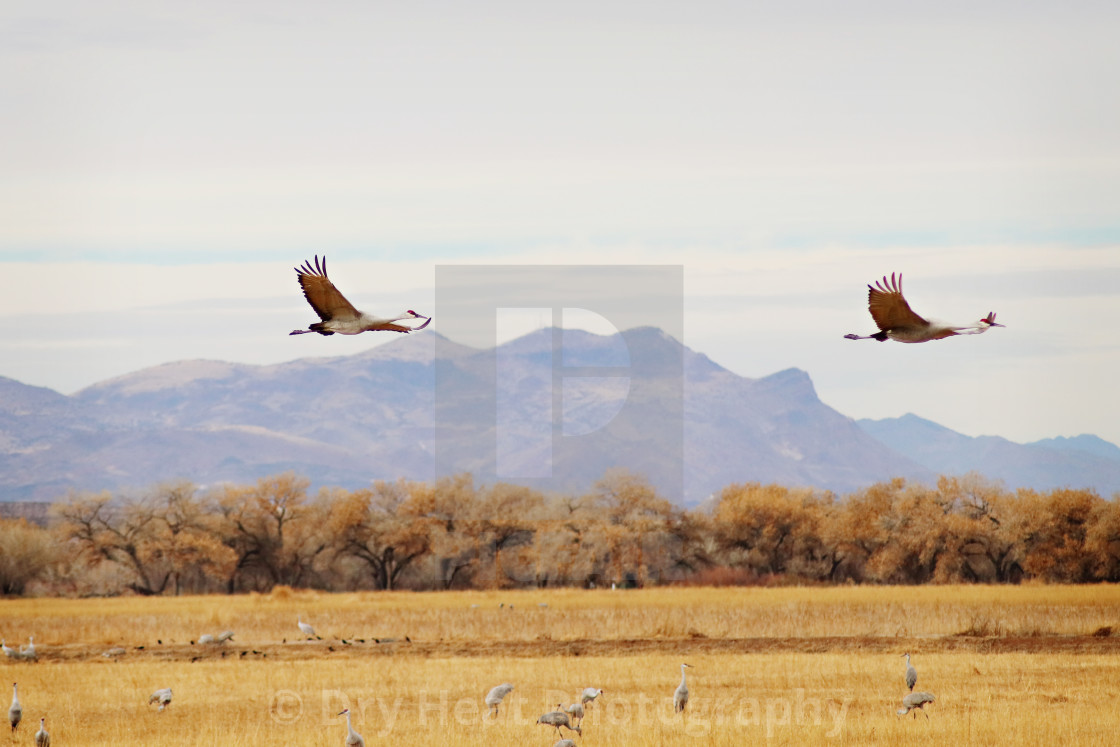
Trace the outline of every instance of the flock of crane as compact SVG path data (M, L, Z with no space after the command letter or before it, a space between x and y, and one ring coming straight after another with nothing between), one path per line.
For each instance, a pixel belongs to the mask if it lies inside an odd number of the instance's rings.
M22 646L17 650L7 646L5 639L0 639L0 646L6 658L17 660L37 660L37 655L33 640L33 636L29 636L28 646ZM8 714L13 736L22 718L23 712L18 696L18 683L13 683L13 697ZM40 721L39 731L35 735L35 742L38 747L50 747L50 737L45 728L45 716Z
M557 704L556 710L541 715L535 723L556 728L558 737L562 736L561 727L565 728L582 736L582 723L587 709L605 691L601 688L587 687L581 693L578 701L564 708L562 704ZM514 684L504 683L491 689L484 699L491 717L497 717L500 703L514 688ZM562 739L553 747L574 747L574 742L569 739ZM573 718L576 723L572 724Z
M392 317L378 317L358 310L348 301L327 276L325 255L321 260L316 254L313 260L295 268L304 296L321 321L313 323L306 329L292 330L290 336L315 332L322 335L344 334L353 335L368 331L392 331L404 333L424 329L431 321L431 317L422 315L410 309ZM911 309L902 292L902 275L892 273L889 279L885 276L873 286L869 285L868 308L879 331L871 335L846 334L847 339L872 339L883 341L890 339L906 343L919 343L960 335L980 334L994 327L1005 326L995 322L996 314L992 312L974 323L956 325L922 317ZM423 318L423 323L415 326L405 323Z
M18 695L18 683L13 683L13 698L8 713L9 721L11 725L11 731L13 738L22 719L23 712ZM50 743L50 737L45 728L45 717L40 717L40 727L34 738L36 747L49 747Z
M587 709L605 691L599 688L587 687L581 693L578 701L566 707L558 703L555 710L542 714L535 723L555 728L560 739L552 747L575 747L575 741L563 737L562 728L583 737L582 724ZM915 718L919 709L929 719L924 706L935 701L935 696L927 692L912 692L917 680L917 671L911 663L911 655L905 652L906 663L905 682L909 691L902 701L903 707L896 712L901 716L913 711ZM503 699L516 688L512 683L502 683L489 690L484 699L489 718L497 718ZM686 670L693 666L683 662L680 666L682 678L673 695L674 713L683 713L689 701ZM347 735L345 743L346 747L365 747L365 740L353 727L349 708L337 714L346 716Z
M555 710L542 714L535 723L555 727L558 737L564 737L560 729L566 729L582 737L582 724L586 711L605 690L588 686L581 692L578 701L566 707L558 703ZM923 707L935 701L935 696L927 692L913 692L918 676L908 652L906 654L905 682L909 691L902 701L903 707L896 712L901 716L918 709L929 719ZM492 688L483 699L490 717L497 718L502 701L515 687L510 683L502 683ZM674 713L684 713L689 701L686 670L693 665L681 663L681 680L673 694ZM23 713L18 694L18 683L13 683L13 698L8 714L13 737L22 719ZM365 747L365 740L353 727L350 710L346 709L337 715L346 715L347 733L345 747ZM5 655L12 659L36 659L33 638L29 637L29 645L17 651L0 641ZM155 690L149 698L148 705L158 704L158 711L162 712L171 704L173 695L172 687ZM199 637L199 643L220 645L233 638L233 632L226 630L216 636L205 634ZM36 747L50 747L50 737L45 728L45 716L35 736ZM298 615L297 626L301 633L309 638L317 638L314 628ZM553 747L575 747L573 740L561 738Z
M901 716L915 710L914 717L916 718L916 710L921 710L928 720L929 716L924 710L925 704L934 702L935 696L928 692L913 692L917 679L917 673L911 662L911 656L908 652L902 655L906 658L905 681L909 692L903 699L903 707L896 712Z
M6 658L18 660L35 660L37 656L33 640L33 636L29 636L29 641L27 646L21 646L18 651L6 645L6 639L0 639L0 646Z

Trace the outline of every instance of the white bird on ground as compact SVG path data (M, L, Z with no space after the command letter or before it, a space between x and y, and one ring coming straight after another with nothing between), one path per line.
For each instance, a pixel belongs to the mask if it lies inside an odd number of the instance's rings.
M906 659L905 681L908 689L912 692L917 680L917 674L916 670L912 665L910 661L910 654L908 653L902 654Z
M576 747L575 741L570 739L561 739L554 744L553 747Z
M10 723L13 735L22 718L22 708L18 698L18 683L13 683L13 698L8 713Z
M682 680L674 692L674 712L683 712L689 700L689 692L686 683L686 668L693 666L682 662L681 667Z
M934 702L935 698L933 694L926 692L911 692L906 695L903 700L903 707L897 711L898 715L902 716L914 709L921 709L923 714L928 720L928 714L925 713L924 708L925 704ZM914 716L916 719L916 712Z
M557 704L557 710L543 714L538 719L536 723L556 727L558 736L561 736L560 728L563 727L582 735L581 727L577 726L573 727L570 722L568 714L561 710L561 705Z
M2 650L6 657L11 658L19 658L19 653L17 650L7 646L6 644L6 640L0 639L0 650Z
M506 695L514 689L514 685L509 683L504 683L494 687L489 691L484 700L485 704L490 708L490 714L493 718L497 716L500 704Z
M45 727L45 717L41 717L40 722L40 728L35 735L35 741L36 747L50 747L50 736Z
M352 728L351 721L350 709L344 709L339 715L346 715L347 719L347 737L345 743L346 747L365 747L365 742L363 737Z
M407 310L394 317L386 318L376 317L357 310L337 289L327 276L325 257L320 261L316 254L313 266L310 261L305 261L304 265L296 268L298 279L306 299L322 321L311 324L306 330L293 330L290 335L316 332L322 335L340 334L353 335L368 331L393 331L406 333L425 328L432 320L411 310ZM414 327L396 322L423 318L424 323Z
M102 653L102 656L106 658L113 658L125 655L127 652L125 648L121 647L114 647L109 649Z
M566 711L569 715L578 720L578 725L582 726L582 721L585 714L584 706L580 703L575 703L570 705L569 705Z
M311 625L302 621L301 616L297 616L297 626L304 635L311 637L317 636Z
M172 700L172 688L164 688L155 691L149 698L149 704L158 703L159 705L158 711L162 712L169 706Z
M198 642L200 644L213 644L215 641L215 637L210 634L204 634L199 637Z
M588 687L583 690L581 697L581 704L585 705L593 701L604 692L602 689Z
M36 659L37 655L33 640L33 636L29 636L29 644L25 647L21 645L20 652L20 658L27 659Z
M892 273L889 280L885 277L873 286L869 285L869 311L880 331L872 335L862 336L854 334L844 335L848 339L874 339L885 342L888 338L901 342L916 343L942 339L950 336L980 334L992 328L1005 326L995 322L996 315L993 311L975 323L963 325L952 325L934 320L928 320L913 312L902 294L902 275Z

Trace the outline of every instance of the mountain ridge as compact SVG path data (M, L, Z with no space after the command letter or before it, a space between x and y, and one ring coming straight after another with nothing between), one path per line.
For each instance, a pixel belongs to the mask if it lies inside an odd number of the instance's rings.
M1021 445L999 436L967 436L911 413L899 417L878 420L860 419L858 425L882 443L888 445L938 474L980 473L991 479L1001 481L1013 488L1026 487L1043 490L1067 487L1090 487L1105 495L1120 491L1120 448L1098 437L1085 434L1072 438L1047 439Z
M496 478L494 394L501 393L511 422L532 424L560 400L563 433L593 433L593 439L560 438L549 457L534 440L509 428L508 457L518 466L551 459L552 471L564 477L556 489L586 491L608 468L623 467L645 475L677 503L694 506L732 482L773 482L845 493L895 476L929 482L942 472L978 470L1015 486L1040 487L1081 473L1098 490L1120 489L1120 460L1108 457L1116 447L1094 436L1025 445L966 437L915 415L886 421L854 420L821 402L808 372L793 367L756 379L739 376L656 328L639 328L608 336L548 327L487 350L465 346L434 333L403 337L348 356L311 357L265 365L206 360L175 361L98 382L69 396L0 377L0 500L52 500L72 491L133 490L180 478L205 486L226 482L244 483L289 469L307 477L314 486L362 487L377 479L432 480L447 469L470 471L485 482ZM464 427L453 433L437 421L437 407L451 407ZM550 393L558 370L564 375L565 397L557 401ZM610 420L621 404L634 408L624 423ZM549 368L558 349L562 369ZM987 455L970 462L963 453Z

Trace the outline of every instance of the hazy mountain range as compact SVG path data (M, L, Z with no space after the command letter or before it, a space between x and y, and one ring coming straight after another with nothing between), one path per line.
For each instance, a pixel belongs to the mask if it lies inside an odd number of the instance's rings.
M563 380L563 396L555 396L554 330L544 329L490 350L467 349L433 333L412 334L353 356L305 359L265 366L196 360L165 364L95 384L71 396L0 377L0 500L51 500L72 491L127 490L182 478L203 486L224 482L248 483L289 469L310 478L312 485L366 486L374 479L432 479L437 475L469 470L483 483L501 477L503 465L515 473L547 463L553 481L523 480L545 488L584 491L610 467L624 467L647 476L672 499L690 506L733 482L753 481L815 486L843 493L895 476L924 481L975 470L1015 488L1090 487L1107 496L1120 489L1120 448L1093 436L1051 439L1024 445L996 437L970 438L913 415L880 421L854 420L821 403L806 372L791 368L757 380L738 376L654 328L638 328L610 337L564 330L562 364L583 377ZM629 366L645 375L619 378Z

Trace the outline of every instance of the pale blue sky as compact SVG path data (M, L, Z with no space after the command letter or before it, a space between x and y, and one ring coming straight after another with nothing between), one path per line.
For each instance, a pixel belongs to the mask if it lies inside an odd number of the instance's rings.
M971 435L996 434L1019 440L1092 432L1120 443L1120 342L1120 100L1114 95L1120 76L1120 8L1113 3L412 2L80 3L6 2L0 14L0 265L10 283L0 302L0 374L69 393L103 378L174 359L217 358L255 363L362 350L379 340L286 336L314 319L297 291L291 267L316 253L330 256L333 278L356 303L374 312L433 305L434 266L443 263L668 263L686 268L686 344L752 378L795 365L809 371L823 400L853 418L916 413ZM994 309L1009 328L979 336L916 346L846 342L844 332L870 332L865 285L892 270L905 272L907 294L918 312L968 322Z

